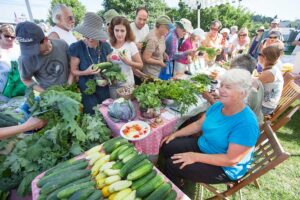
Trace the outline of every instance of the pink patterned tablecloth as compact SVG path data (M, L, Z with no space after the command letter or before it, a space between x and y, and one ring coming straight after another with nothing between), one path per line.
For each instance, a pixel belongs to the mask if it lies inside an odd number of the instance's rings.
M172 185L173 190L176 191L177 195L177 200L190 200L190 198L186 195L174 184L161 172L155 167L154 168L157 172L159 174L164 177L165 181L166 182L170 182ZM31 185L32 189L32 200L37 200L39 196L39 192L40 190L37 186L37 182L44 176L45 172L44 172L35 177L36 178L32 181ZM78 159L84 158L84 154L83 154L79 156L75 158Z
M162 113L161 117L163 121L161 124L160 124L155 128L151 127L151 131L150 135L143 139L138 141L135 141L134 144L137 150L148 155L158 155L159 153L159 149L161 140L166 136L171 134L174 130L175 132L176 124L177 120L179 119L178 116L173 115L173 117L169 118L164 118ZM99 109L103 116L109 127L113 132L114 136L119 136L121 127L125 124L124 122L116 123L109 117L108 112L108 105L109 105L114 101L111 99L109 99L105 101L99 106ZM133 120L144 120L149 122L149 120L143 119L140 114L140 110L137 102L133 100L133 103L137 113L137 117ZM164 111L162 112L166 112L168 111Z

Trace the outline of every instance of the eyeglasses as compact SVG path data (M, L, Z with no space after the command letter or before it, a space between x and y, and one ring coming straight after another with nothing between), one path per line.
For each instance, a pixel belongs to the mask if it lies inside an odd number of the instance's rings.
M270 39L277 39L277 36L269 36Z
M9 35L4 35L4 37L8 39L8 38L15 39L17 37Z
M264 32L264 30L257 30L257 32Z
M248 35L246 34L242 34L238 36L244 37Z

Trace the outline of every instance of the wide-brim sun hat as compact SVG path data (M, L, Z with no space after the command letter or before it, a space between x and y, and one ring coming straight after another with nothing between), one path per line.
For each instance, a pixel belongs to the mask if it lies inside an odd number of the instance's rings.
M220 31L221 35L222 33L226 33L229 34L230 32L230 30L228 28L224 28Z
M85 37L91 39L98 40L98 41L107 39L107 35L103 30L103 22L101 18L96 14L91 12L87 12L85 15L83 22L83 23L75 27L74 31L76 31L81 34Z
M197 28L193 30L192 35L199 36L200 38L204 38L205 37L205 33L201 28Z
M192 34L193 30L192 24L191 23L188 19L184 18L183 18L179 21L175 21L175 24L179 26L179 27L183 29L187 32Z

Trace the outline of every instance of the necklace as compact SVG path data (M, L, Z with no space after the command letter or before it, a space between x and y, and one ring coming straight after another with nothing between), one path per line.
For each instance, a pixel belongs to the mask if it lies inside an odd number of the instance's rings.
M98 57L97 58L97 62L95 63L94 62L90 54L88 45L86 43L86 47L89 58L91 62L91 64L96 64L98 64L100 61L100 57L101 53L100 48L99 49L100 45L99 43L99 46L97 46L96 50L97 52Z

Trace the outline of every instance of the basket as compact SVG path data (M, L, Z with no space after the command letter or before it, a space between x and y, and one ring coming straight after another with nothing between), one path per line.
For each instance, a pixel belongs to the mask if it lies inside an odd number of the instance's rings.
M118 96L123 98L127 100L133 99L133 95L131 94L133 94L134 86L123 86L125 87L118 88L116 91Z

